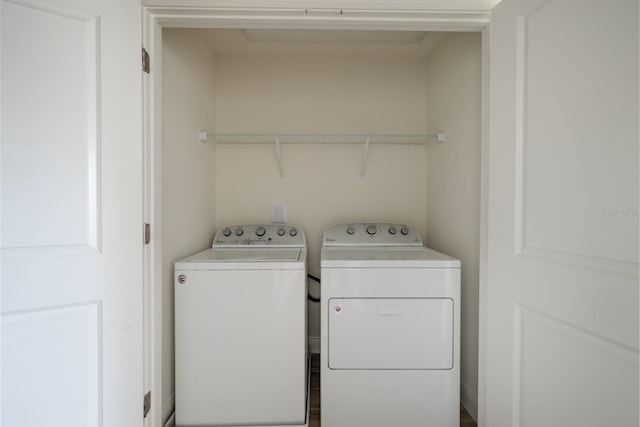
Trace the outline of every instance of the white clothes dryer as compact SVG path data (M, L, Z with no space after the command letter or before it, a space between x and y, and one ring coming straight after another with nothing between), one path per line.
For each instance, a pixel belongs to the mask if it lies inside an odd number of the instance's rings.
M460 283L460 261L425 247L419 232L409 225L382 223L351 223L330 226L324 233L321 260L321 417L323 427L413 427L418 426L459 427Z
M217 232L211 248L175 263L175 351L176 401L175 418L177 426L276 426L307 425L307 394L308 390L306 257L307 249L303 232L297 227L275 224L251 224L225 227Z

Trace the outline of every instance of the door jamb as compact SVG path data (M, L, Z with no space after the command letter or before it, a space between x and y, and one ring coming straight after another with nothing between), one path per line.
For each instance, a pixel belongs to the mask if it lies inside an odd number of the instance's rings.
M359 10L256 8L231 8L217 7L205 8L144 6L143 11L143 44L151 56L151 73L143 76L143 131L144 221L152 225L152 241L144 249L144 357L143 366L145 391L151 391L151 409L144 423L145 427L161 427L173 411L174 397L173 392L162 402L162 260L161 256L162 200L162 28L252 28L293 29L337 29L482 32L481 155L479 323L478 386L478 426L485 426L486 410L485 392L486 382L485 358L486 340L486 300L488 279L486 271L487 249L489 122L489 35L490 11L471 12L423 10Z

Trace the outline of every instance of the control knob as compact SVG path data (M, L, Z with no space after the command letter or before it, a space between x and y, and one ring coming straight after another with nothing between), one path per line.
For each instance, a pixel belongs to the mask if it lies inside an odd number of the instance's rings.
M366 228L366 232L370 235L375 235L377 231L377 230L376 226L372 225L370 225Z
M237 228L235 231L236 236L242 236L244 234L244 230L241 228Z
M409 233L409 229L406 227L402 227L401 230L401 234L403 235L407 235Z
M291 228L289 232L289 235L293 237L295 237L298 233L296 228Z
M285 234L285 229L281 227L279 228L278 228L277 232L278 236L284 236Z
M392 226L392 227L388 228L390 229L388 230L391 235L395 235L397 233L397 229L396 228Z
M256 228L255 233L257 236L261 237L265 235L266 231L264 227L262 226L260 226Z
M352 235L356 232L355 231L354 227L348 226L346 232L347 230L347 234Z
M229 228L225 228L224 230L223 228L223 234L225 237L229 237L232 233L230 229Z

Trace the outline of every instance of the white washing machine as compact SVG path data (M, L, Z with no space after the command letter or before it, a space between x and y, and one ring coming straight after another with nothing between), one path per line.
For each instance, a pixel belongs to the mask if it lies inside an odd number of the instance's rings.
M409 225L382 223L351 223L330 226L324 233L321 260L321 415L323 427L413 427L418 426L459 427L460 261L425 247L419 232Z
M176 399L175 422L176 426L276 426L307 425L307 399L308 389L307 336L306 241L303 233L298 227L274 224L227 226L217 232L211 248L175 263L175 355Z

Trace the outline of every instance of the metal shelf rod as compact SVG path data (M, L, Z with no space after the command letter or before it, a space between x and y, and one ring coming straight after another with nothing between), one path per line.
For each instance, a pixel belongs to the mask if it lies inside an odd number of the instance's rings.
M210 139L220 144L274 144L276 137L279 138L281 145L293 144L366 144L367 140L372 144L422 145L435 140L438 142L445 142L446 137L444 132L440 132L431 134L324 134L318 133L302 134L262 133L208 133L202 130L199 134L199 141L204 142Z

